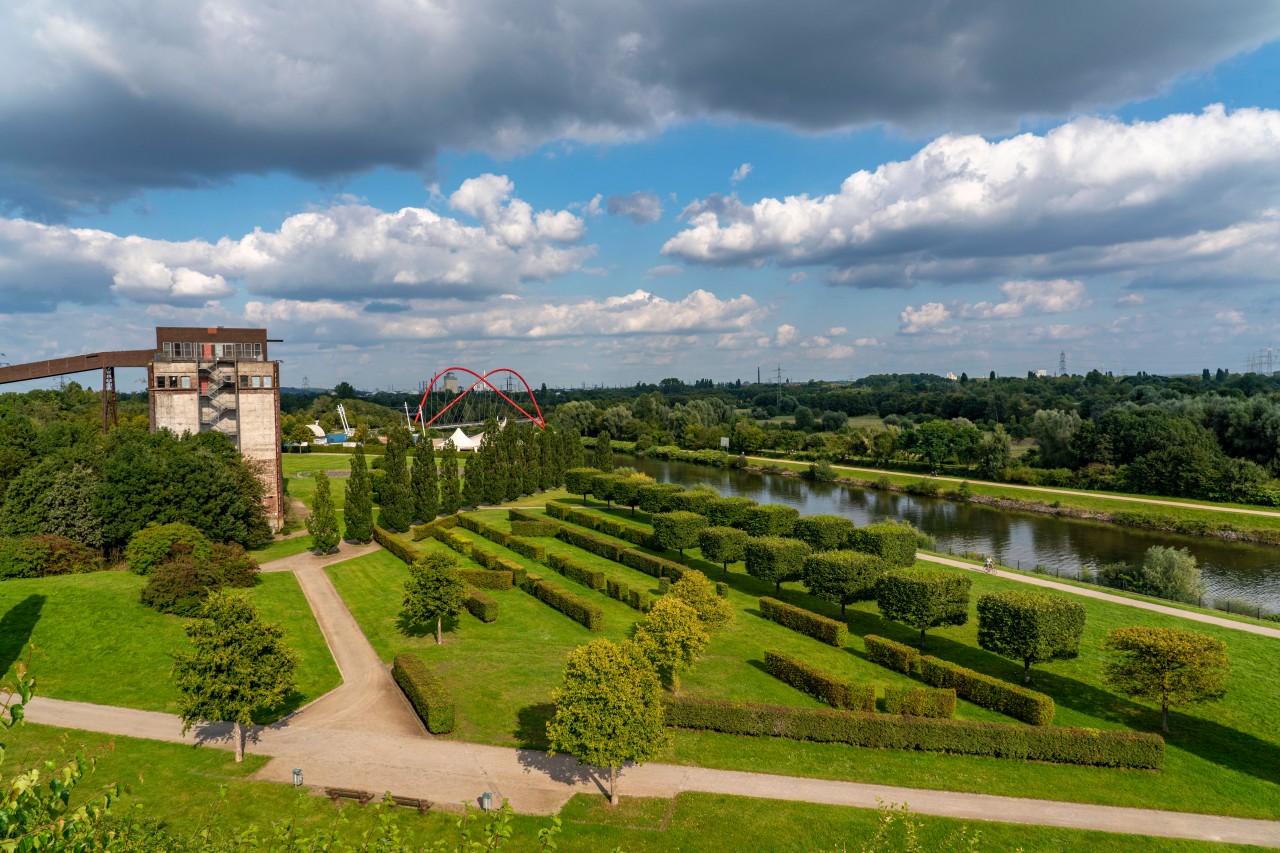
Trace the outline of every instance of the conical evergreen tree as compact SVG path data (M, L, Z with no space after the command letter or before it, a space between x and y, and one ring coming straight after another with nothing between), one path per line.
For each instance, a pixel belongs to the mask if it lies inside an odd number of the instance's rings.
M495 419L490 418L485 421L483 442L477 453L483 458L484 468L484 485L483 489L484 503L497 505L506 499L508 477L507 460L502 447L502 433Z
M455 514L461 506L460 486L457 467L457 450L451 442L446 442L442 450L440 458L440 486L441 512L446 515Z
M521 470L522 492L530 495L540 490L541 470L541 450L537 441L538 429L530 424L521 427L518 435L520 439L524 457L524 463Z
M413 509L409 486L409 475L406 463L406 452L410 438L406 428L399 426L390 429L383 464L384 476L381 487L381 503L378 524L388 531L401 532L409 528Z
M508 440L504 441L505 450L508 467L507 487L505 496L507 500L514 500L520 497L523 492L523 480L526 463L519 436L513 424L509 424L506 431L510 434Z
M556 475L556 462L557 456L554 443L555 433L549 427L535 430L536 443L539 455L539 488L544 491L554 488L557 484Z
M584 453L579 433L573 429L567 429L560 433L560 457L561 467L560 474L562 479L566 470L578 467L584 467Z
M371 540L373 533L373 505L372 484L366 463L363 445L358 445L350 460L350 475L347 486L344 515L344 534L346 541L364 543Z
M305 523L313 541L313 552L320 554L327 554L337 549L339 538L339 532L327 474L323 471L317 471L315 475L316 482L312 513L307 517Z
M612 473L614 467L613 460L613 453L611 444L612 438L611 433L607 430L602 430L598 435L592 459L592 466L606 473Z
M487 486L488 482L488 468L485 457L477 450L466 457L465 461L461 492L461 502L463 506L474 507L489 503Z
M434 520L439 510L438 474L435 468L436 463L431 439L425 438L418 442L410 475L411 517L417 524Z

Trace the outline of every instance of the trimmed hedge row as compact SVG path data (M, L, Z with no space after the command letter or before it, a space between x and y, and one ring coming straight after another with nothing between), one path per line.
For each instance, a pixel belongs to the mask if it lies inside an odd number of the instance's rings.
M847 546L853 550L874 554L885 560L891 567L908 567L914 565L917 546L916 531L908 525L886 522L855 529L850 533Z
M605 592L609 597L619 601L643 613L647 613L653 606L653 598L647 590L633 588L627 584L611 579L606 579Z
M872 714L831 709L772 706L727 701L669 697L664 700L667 726L753 736L773 736L808 741L842 743L864 747L903 749L1123 768L1162 769L1164 765L1164 739L1151 733L1058 727L1031 727L1013 724Z
M926 687L904 686L906 687L887 687L885 693L885 713L930 718L949 718L954 715L957 697L954 689L938 689Z
M498 617L498 602L473 586L467 586L467 597L464 602L465 608L475 617L486 623L494 622ZM482 572L479 574L499 574L496 572Z
M637 570L656 578L669 578L674 582L680 580L684 575L685 567L673 561L632 549L626 549L620 554L618 563Z
M603 621L603 611L598 607L565 590L534 575L528 575L521 587L525 591L593 631L601 630Z
M898 672L909 674L913 671L920 657L919 649L875 635L864 635L864 639L867 655L869 661Z
M605 588L605 575L602 571L598 570L560 554L552 554L548 556L547 565L566 577L582 585L594 590L600 590Z
M595 555L617 562L619 552L625 550L624 546L600 538L568 526L562 526L556 538Z
M560 526L551 521L533 520L512 520L511 525L512 536L527 537L554 537Z
M758 602L762 614L765 618L798 632L837 647L843 647L848 639L848 628L844 623L768 597L761 597Z
M466 569L459 569L459 574L466 583L477 588L501 590L508 590L514 587L514 573L510 571Z
M516 553L527 558L541 563L545 562L546 556L546 551L545 546L514 535L510 537L506 547Z
M512 577L512 584L517 587L522 583L528 570L522 565L501 555L477 546L477 543L459 533L449 530L440 530L435 537L455 551L469 558L491 572L498 573L510 573ZM489 588L501 588L482 584L475 584Z
M869 684L856 684L827 674L794 657L781 652L769 650L764 653L765 668L771 675L803 692L822 700L834 708L849 709L871 712L875 711L875 687Z
M417 655L401 654L394 658L392 672L393 678L429 731L434 734L450 733L455 727L455 712L453 700L444 684Z
M1053 720L1055 708L1053 699L1046 695L931 656L922 656L919 661L920 674L923 681L931 686L954 689L958 696L982 707L1002 713L1036 726L1048 726Z
M433 537L434 530L441 528L448 529L456 526L458 522L458 518L457 514L450 515L441 517L427 523L414 526L410 529L413 541L420 541Z
M419 556L413 549L396 539L385 530L375 525L373 532L373 538L375 542L410 566Z

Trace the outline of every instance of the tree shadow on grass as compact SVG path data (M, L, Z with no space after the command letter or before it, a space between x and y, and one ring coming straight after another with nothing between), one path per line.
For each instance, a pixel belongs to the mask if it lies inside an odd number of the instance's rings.
M434 620L427 624L412 624L403 610L396 617L396 628L403 636L412 638L435 637L436 627ZM458 617L451 617L445 616L442 623L442 631L446 633L451 632L456 629L459 621Z
M32 633L41 616L46 597L42 595L34 594L27 597L10 608L0 620L0 674L8 672L25 653L28 647Z
M547 755L549 744L546 735L546 724L554 714L554 706L548 702L520 708L517 715L517 727L514 733L518 744L517 760L527 773L540 773L557 782L564 784L574 784L593 783L602 794L607 794L607 777L596 768L578 763L576 759L567 755Z

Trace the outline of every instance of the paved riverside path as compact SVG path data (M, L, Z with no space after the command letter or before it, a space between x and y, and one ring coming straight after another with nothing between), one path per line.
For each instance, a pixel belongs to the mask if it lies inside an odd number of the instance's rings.
M1248 623L1146 601L1128 598L1088 588L1059 583L1051 580L996 569L991 572L994 576L1104 601L1151 611L1226 628L1280 639L1280 629ZM983 573L983 568L974 564L926 553L917 553L916 559Z
M490 792L524 814L553 814L577 792L603 794L603 778L568 756L440 739L427 734L323 570L342 556L317 558L307 553L267 563L266 570L294 570L344 679L344 684L275 724L251 729L247 751L272 757L256 778L284 783L291 782L293 768L301 768L308 786L350 788L424 798L443 805L475 802L482 792ZM883 803L906 803L919 814L1280 847L1280 822L888 786L663 764L627 768L620 777L620 792L628 796L671 797L685 790L871 808ZM184 736L180 719L175 715L37 697L26 707L28 721L110 734L232 749L230 725L197 726ZM374 545L348 549L345 560L376 549Z

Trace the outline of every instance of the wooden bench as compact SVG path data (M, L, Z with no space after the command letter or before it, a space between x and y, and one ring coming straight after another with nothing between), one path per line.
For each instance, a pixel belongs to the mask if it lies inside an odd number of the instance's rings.
M366 804L373 800L375 795L371 792L353 789L326 787L325 792L335 803L341 799L348 799L357 801L362 805Z
M433 803L426 799L409 797L397 795L392 795L392 800L396 806L416 808L421 813L426 813L432 808Z

